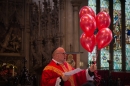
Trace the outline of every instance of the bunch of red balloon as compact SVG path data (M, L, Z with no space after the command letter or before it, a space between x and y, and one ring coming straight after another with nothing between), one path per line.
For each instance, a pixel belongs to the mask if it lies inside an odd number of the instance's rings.
M80 28L81 28L83 32L81 36L80 37L80 42L83 48L85 48L88 52L92 52L95 46L97 45L97 46L99 50L107 46L111 42L112 38L112 33L110 29L108 28L110 24L111 20L109 14L106 12L102 11L100 12L96 15L92 8L89 7L89 6L85 6L81 8L79 13L80 21ZM96 34L94 33L96 29L97 30L99 31Z

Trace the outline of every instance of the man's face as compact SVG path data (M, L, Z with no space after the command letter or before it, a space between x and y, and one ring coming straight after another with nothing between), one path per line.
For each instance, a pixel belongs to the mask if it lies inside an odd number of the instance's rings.
M58 58L57 56L59 62L64 63L66 60L66 54L64 49L59 49L59 52L57 54Z

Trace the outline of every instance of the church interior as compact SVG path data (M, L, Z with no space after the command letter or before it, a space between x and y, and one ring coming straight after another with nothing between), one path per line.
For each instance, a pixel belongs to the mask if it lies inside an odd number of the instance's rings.
M120 83L120 86L130 86L130 18L130 0L0 0L0 59L0 86L40 86L40 80L42 71L45 66L49 63L52 58L51 54L53 49L60 46L66 50L67 56L67 61L75 68L87 69L91 65L92 61L96 61L98 75L101 76L100 86L119 86L116 84ZM104 11L109 14L111 20L110 24L108 28L112 31L112 39L110 43L106 46L99 49L96 45L91 52L87 51L81 44L80 37L83 32L80 26L80 22L79 11L83 6L87 6L93 9L96 15L100 12ZM96 34L98 32L96 28Z

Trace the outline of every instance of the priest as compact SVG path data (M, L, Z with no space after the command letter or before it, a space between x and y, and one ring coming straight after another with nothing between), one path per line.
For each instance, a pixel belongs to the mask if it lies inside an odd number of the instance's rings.
M64 49L65 48L59 47L57 49L56 48L52 54L52 59L50 63L43 69L41 79L41 86L82 86L84 83L89 82L93 83L94 82L93 77L94 79L94 72L97 68L96 64L92 64L90 67L90 68L79 71L72 75L71 74L66 75L66 72L69 72L75 69L70 65L70 64L66 62L66 56L67 56Z

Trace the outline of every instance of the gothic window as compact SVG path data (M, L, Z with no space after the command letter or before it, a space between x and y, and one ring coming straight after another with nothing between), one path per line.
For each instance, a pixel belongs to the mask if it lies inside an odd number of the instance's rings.
M122 70L122 58L125 58L123 57L122 56L122 51L123 47L121 43L122 43L122 23L120 23L125 21L123 21L122 22L121 12L121 7L123 3L119 2L122 0L112 0L113 2L113 18L111 23L113 24L112 30L113 34L113 47L112 49L113 53L111 58L113 58L112 65L114 70ZM125 20L126 20L125 23L126 28L125 32L124 36L125 34L125 38L126 42L125 40L126 45L124 45L126 50L125 55L126 53L126 58L125 62L126 66L126 70L130 70L130 52L129 54L130 50L130 12L129 8L130 2L129 0L126 0L125 3ZM109 65L107 61L108 61L110 57L110 53L109 52L110 50L109 45L106 47L101 49L100 52L100 58L97 59L100 59L100 67L103 69L109 68ZM111 0L99 0L100 2L100 11L104 11L109 13L110 12L109 9L109 1ZM97 0L88 0L88 6L90 6L96 13L96 9L97 5L96 7ZM93 58L93 56L96 56L97 50L95 46L95 49L90 53L88 53L88 63L90 63Z

